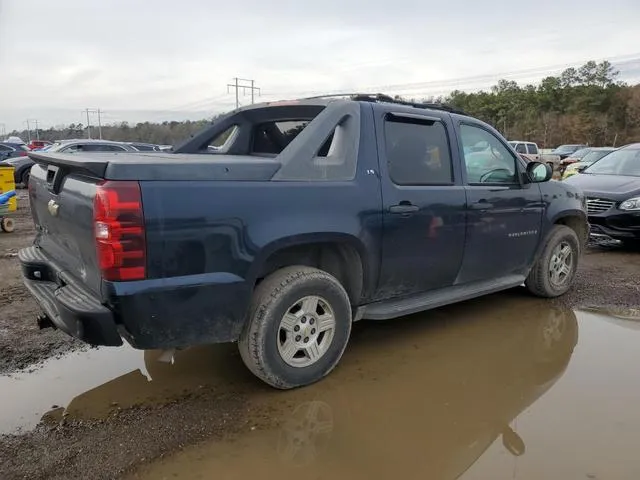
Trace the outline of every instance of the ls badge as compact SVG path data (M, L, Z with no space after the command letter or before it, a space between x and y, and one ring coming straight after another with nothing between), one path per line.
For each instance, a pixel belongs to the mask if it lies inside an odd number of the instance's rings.
M48 210L50 214L54 217L58 215L59 208L59 204L57 204L53 199L48 201Z

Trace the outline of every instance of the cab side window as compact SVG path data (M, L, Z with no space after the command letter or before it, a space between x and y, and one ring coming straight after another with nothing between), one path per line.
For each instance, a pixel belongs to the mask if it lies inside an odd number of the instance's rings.
M449 143L445 126L440 122L427 119L413 119L390 115L385 122L385 131L386 153L390 178L396 185L445 185L453 183L452 166Z
M460 130L468 183L473 184L518 184L516 157L494 134L482 128L471 125L461 124Z
M526 144L518 143L515 148L516 152L522 154L526 154L527 152L525 145Z

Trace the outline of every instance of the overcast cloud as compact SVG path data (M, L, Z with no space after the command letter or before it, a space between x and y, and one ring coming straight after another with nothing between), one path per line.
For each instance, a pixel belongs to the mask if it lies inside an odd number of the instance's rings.
M522 81L535 80L544 74L544 67L559 67L591 59L611 58L620 62L627 79L640 78L640 0L581 1L463 0L449 3L424 0L365 1L355 0L290 1L276 0L211 1L199 0L0 0L0 121L9 129L22 127L25 118L37 118L43 126L81 121L80 110L87 107L104 109L106 122L198 118L231 108L235 100L225 87L236 76L255 79L266 100L337 90L383 90L389 93L424 95L449 92L452 84L443 80L473 78L458 84L465 89L488 87L496 74L533 70L515 77Z

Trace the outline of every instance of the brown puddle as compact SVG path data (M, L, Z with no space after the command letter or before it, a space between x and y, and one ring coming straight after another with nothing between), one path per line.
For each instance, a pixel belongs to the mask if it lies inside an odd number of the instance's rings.
M245 479L426 479L633 479L640 478L640 457L636 452L640 434L640 334L625 328L632 320L595 311L576 312L513 293L494 296L392 322L356 324L351 343L339 367L325 380L307 388L282 392L263 387L238 361L235 345L206 346L176 353L174 364L157 361L159 352L137 352L130 349L92 351L82 362L57 360L34 373L15 379L0 378L0 392L11 392L0 424L6 430L11 417L28 418L21 426L32 426L56 402L73 418L100 418L112 409L175 399L207 385L219 391L241 391L248 394L253 412L269 412L270 419L251 430L228 439L191 447L137 470L132 478ZM41 375L48 367L52 371L46 379ZM46 415L62 416L62 409ZM41 376L41 381L29 380L30 376ZM20 382L31 382L28 387L19 387ZM44 398L38 404L31 396Z

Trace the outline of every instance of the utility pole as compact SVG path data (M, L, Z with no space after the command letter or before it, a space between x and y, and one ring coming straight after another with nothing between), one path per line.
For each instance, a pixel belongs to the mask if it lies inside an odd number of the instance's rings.
M87 124L87 138L90 139L91 139L91 130L89 112L90 114L90 109L88 108L85 109L86 114Z
M2 138L4 140L6 136L6 125L4 123L0 123L1 132L0 138Z
M31 136L30 121L28 118L25 122L27 126L28 139L28 143L31 143Z
M236 109L239 108L239 92L241 88L244 95L248 89L251 93L251 104L254 104L255 98L255 92L257 91L260 96L260 88L255 87L255 80L249 79L244 79L236 77L235 76L233 84L227 84L227 90L228 94L231 88L235 90L235 97ZM240 82L250 83L248 85L244 84L243 86Z
M98 121L99 139L102 140L101 120L101 111L98 107L97 111Z
M34 120L35 124L36 140L39 140L39 134L38 123L38 119Z
M87 130L88 138L91 138L91 133L90 114L97 114L98 120L98 131L99 139L102 140L101 117L102 113L105 113L99 109L93 109L87 108L83 111L86 113L87 123Z

